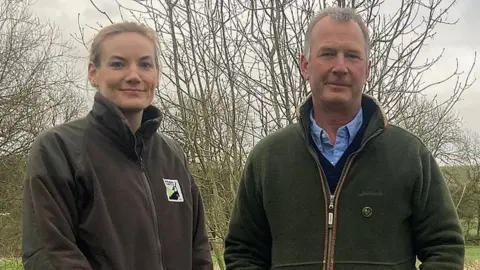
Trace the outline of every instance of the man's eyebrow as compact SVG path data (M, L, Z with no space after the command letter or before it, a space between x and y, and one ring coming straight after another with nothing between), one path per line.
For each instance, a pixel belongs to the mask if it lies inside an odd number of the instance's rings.
M334 51L338 50L331 47L325 46L327 47L322 47L321 46L320 51Z
M346 49L348 50L344 50L348 53L360 54L362 52L360 50L356 49Z
M317 54L330 53L336 53L337 51L336 49L329 47L321 47L317 52Z

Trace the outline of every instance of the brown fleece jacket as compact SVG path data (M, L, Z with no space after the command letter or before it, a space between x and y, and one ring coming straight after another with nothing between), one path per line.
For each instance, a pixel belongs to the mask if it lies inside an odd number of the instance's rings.
M204 270L213 269L205 224L203 203L198 188L186 167L184 155L176 143L169 138L156 132L161 120L160 112L152 105L145 110L142 125L136 134L132 134L119 110L97 92L93 109L86 118L55 127L39 136L34 143L29 156L27 177L24 188L22 257L25 269L70 269L141 270L146 269L179 270L187 269Z

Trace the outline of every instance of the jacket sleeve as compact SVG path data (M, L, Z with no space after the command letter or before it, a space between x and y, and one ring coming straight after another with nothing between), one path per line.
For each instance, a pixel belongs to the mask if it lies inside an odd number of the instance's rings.
M203 201L199 190L197 185L194 182L192 185L192 196L193 200L194 222L193 243L192 260L192 264L193 270L213 270L213 265L210 246L207 233L205 217Z
M465 250L464 241L461 227L454 204L445 181L437 163L432 155L425 148L421 158L421 165L422 171L414 189L413 214L412 221L416 253L421 263L420 269L427 270L463 270Z
M41 269L91 269L88 261L76 245L74 227L77 217L75 202L72 191L73 179L70 165L67 155L63 152L64 146L56 140L54 133L42 133L35 141L30 151L27 167L27 173L24 188L22 227L22 261L26 270Z
M269 224L265 213L259 179L255 179L253 166L250 157L243 172L237 192L235 203L231 217L225 243L225 251L224 258L227 270L242 269L247 270L266 269L270 269L271 265L271 236Z

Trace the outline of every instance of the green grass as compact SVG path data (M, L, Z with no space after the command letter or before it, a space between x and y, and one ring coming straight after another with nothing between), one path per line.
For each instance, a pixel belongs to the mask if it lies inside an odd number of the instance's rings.
M13 260L0 259L0 270L22 270L23 268L21 264L21 261L19 260L11 259Z
M467 246L466 251L466 262L480 262L480 246Z
M467 264L472 263L480 263L480 246L467 246L466 251L466 262ZM4 260L0 259L0 270L19 270L23 269L20 260Z

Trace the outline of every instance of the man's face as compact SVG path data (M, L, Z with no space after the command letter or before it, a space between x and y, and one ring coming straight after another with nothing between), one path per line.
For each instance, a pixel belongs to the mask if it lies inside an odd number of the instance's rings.
M325 17L316 24L311 34L310 47L310 56L301 56L301 70L304 77L310 84L314 104L319 104L336 109L350 109L361 104L362 89L369 75L369 64L366 53L366 44L361 29L354 21L344 22L339 22L329 17Z
M117 106L121 111L128 112L140 112L152 103L155 89L158 82L159 72L155 64L155 54L154 43L146 37L140 34L134 33L123 33L108 37L101 43L100 63L97 67L91 63L89 67L89 79L97 87L99 92Z

